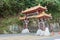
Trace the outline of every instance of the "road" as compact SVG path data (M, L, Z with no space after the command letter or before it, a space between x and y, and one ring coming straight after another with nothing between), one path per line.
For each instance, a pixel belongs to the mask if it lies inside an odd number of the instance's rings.
M33 33L29 34L0 34L0 40L54 40L59 39L60 40L60 35L56 34L53 36L38 36L34 34L36 33Z

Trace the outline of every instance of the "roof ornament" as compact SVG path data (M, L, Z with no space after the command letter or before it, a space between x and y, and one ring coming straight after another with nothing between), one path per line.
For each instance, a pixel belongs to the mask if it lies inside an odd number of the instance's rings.
M47 6L45 6L46 10L47 8ZM48 11L49 10L47 10L47 11Z
M51 12L49 15L51 16Z
M37 5L40 6L40 4Z
M26 9L28 9L27 7Z

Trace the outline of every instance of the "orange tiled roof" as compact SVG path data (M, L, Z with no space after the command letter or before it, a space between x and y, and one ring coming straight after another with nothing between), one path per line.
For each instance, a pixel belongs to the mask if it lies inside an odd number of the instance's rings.
M39 18L44 16L51 17L52 17L51 14L47 14L44 12L41 13L41 14L33 16L28 17L31 18Z
M40 18L45 16L51 18L52 17L51 14L47 14L44 12L40 13L42 14L32 16L28 16L27 18ZM24 20L26 17L25 16L23 17L18 18L21 20Z
M36 17L44 17L42 16L52 17L51 14L47 14L44 12L41 13L41 14Z
M27 17L23 16L25 17L19 17L20 20L23 20Z
M24 13L34 10L39 9L37 8L48 9L45 7L43 7L39 5L38 6L32 7L24 11L21 12Z

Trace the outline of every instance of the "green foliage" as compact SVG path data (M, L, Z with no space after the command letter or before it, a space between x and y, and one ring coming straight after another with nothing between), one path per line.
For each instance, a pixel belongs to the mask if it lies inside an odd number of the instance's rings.
M0 0L0 16L5 17L12 15L16 15L23 10L25 10L25 9L36 5L37 4L35 0L1 0L3 1Z
M59 8L60 10L59 3L60 5L59 0L43 0L38 2L43 6L47 6L48 10L47 8L48 12L50 12L52 13L60 11Z
M30 8L30 7L38 5L39 3L43 6L47 6L48 10L48 12L52 13L53 16L55 14L53 13L60 12L60 0L0 0L0 17L5 17L9 16L18 15L19 11L20 13L21 11L27 9L25 8Z
M23 27L23 21L21 21L17 18L19 17L10 17L8 18L0 19L0 31L3 31L1 32L0 33L3 33L4 30L9 31L8 29L9 25L17 24L17 25L21 27L22 25Z
M47 13L51 13L53 18L54 19L58 19L60 15L60 0L38 0L38 4L39 2L42 6L46 6L48 11L47 12Z

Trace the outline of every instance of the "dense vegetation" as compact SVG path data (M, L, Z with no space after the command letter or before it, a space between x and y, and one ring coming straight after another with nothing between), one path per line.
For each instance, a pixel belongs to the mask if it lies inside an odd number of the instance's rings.
M47 6L48 10L48 12L53 14L57 12L58 14L60 11L60 0L0 0L0 17L4 17L14 15L18 15L18 13L22 11L23 10L24 10L33 6L35 6L39 4L41 4L43 6Z
M8 17L21 15L20 11L21 12L23 10L24 10L33 6L37 6L35 5L41 4L43 6L47 6L48 11L47 12L47 13L51 13L53 17L53 19L57 19L55 20L59 19L60 15L60 0L0 0L0 19L2 17L3 18L7 18ZM55 16L55 14L56 14L56 15Z
M9 25L15 23L23 25L22 24L20 20L18 20L18 16L22 14L20 14L21 11L26 9L37 5L40 4L43 6L47 6L48 11L47 12L47 13L51 13L53 17L53 20L60 20L59 17L60 19L60 0L0 0L0 30L5 30L7 25Z

